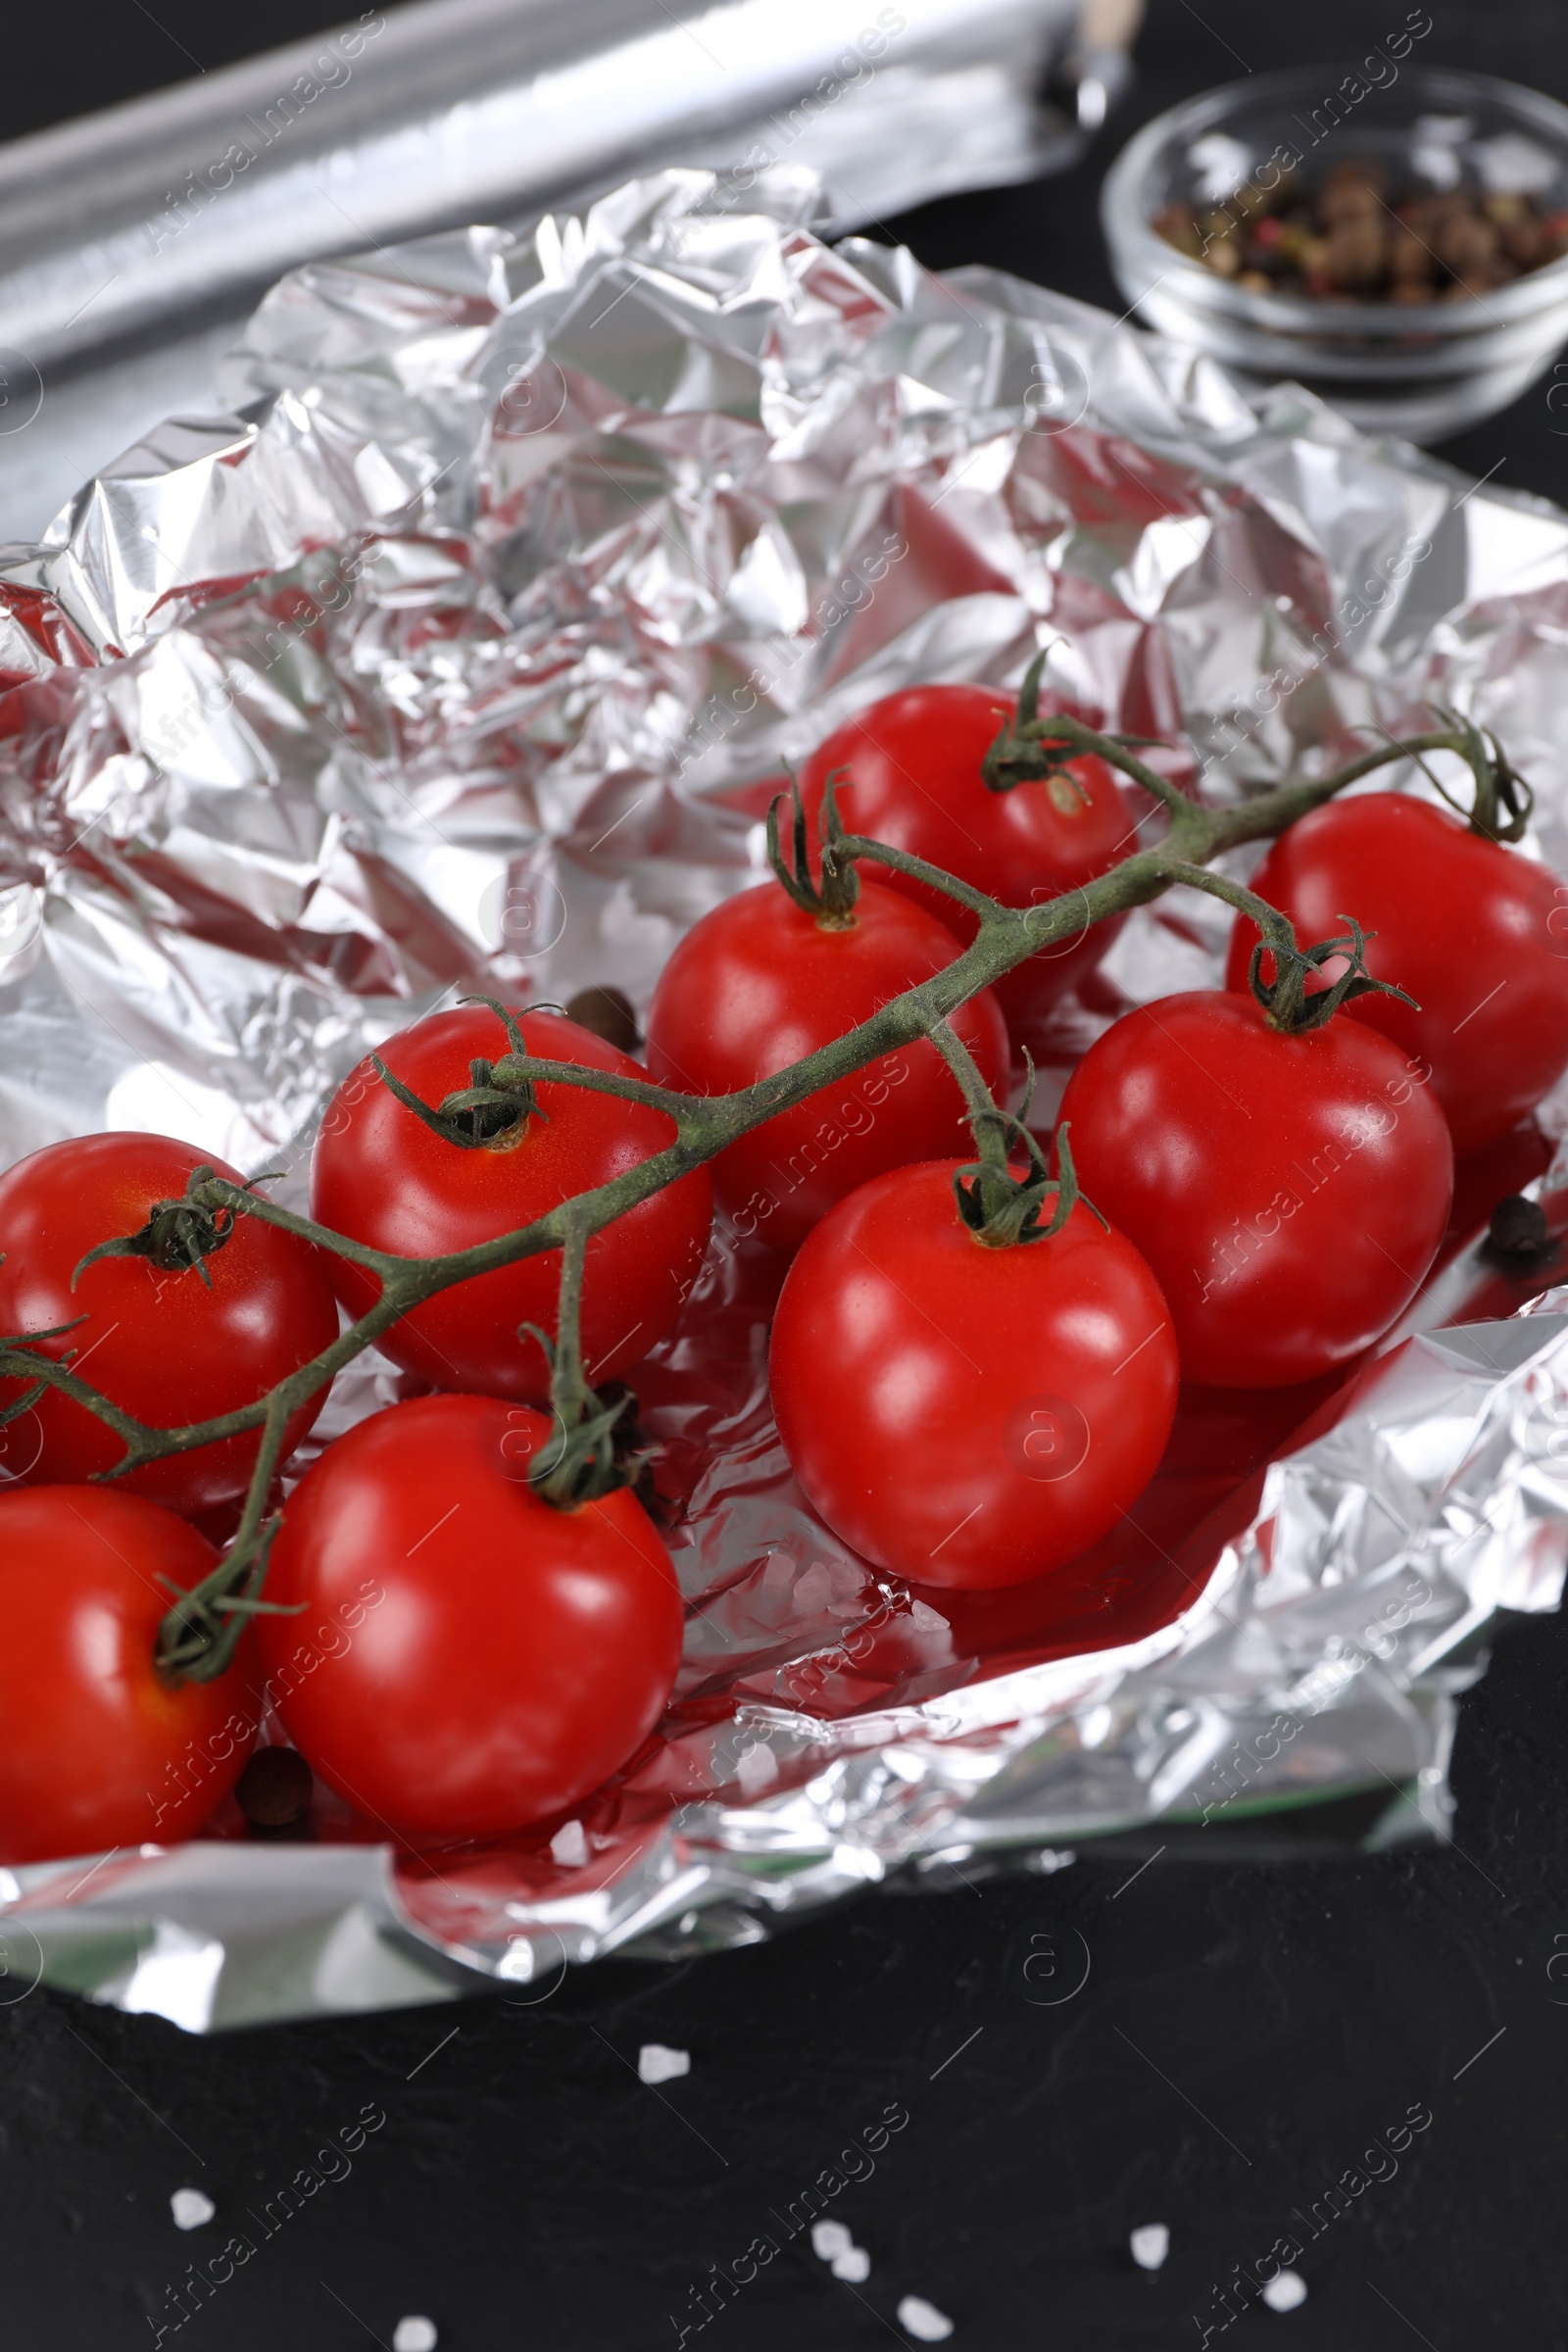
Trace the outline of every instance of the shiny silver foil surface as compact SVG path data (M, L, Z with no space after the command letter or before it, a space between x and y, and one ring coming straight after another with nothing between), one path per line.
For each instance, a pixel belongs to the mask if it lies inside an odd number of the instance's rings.
M1375 445L1289 386L1250 406L1208 363L1031 286L975 270L942 280L871 242L822 243L817 181L788 165L751 176L665 171L520 238L483 227L289 275L261 305L227 369L232 414L162 424L83 490L38 544L0 561L0 1161L101 1126L164 1129L303 1194L312 1132L332 1085L371 1043L476 980L544 1000L614 983L643 1009L670 946L707 907L760 878L766 783L851 710L911 680L1015 681L1041 646L1052 682L1127 730L1174 738L1173 770L1232 797L1419 718L1435 696L1497 725L1541 798L1533 852L1568 866L1568 798L1561 783L1568 521L1552 510L1467 484L1404 445ZM544 1999L568 1962L731 1945L853 1888L995 1866L1060 1868L1085 1838L1168 1828L1216 1840L1355 1796L1364 1842L1445 1831L1455 1693L1480 1670L1490 1619L1557 1605L1568 1548L1568 1312L1466 1314L1464 1283L1438 1286L1392 1350L1223 1479L1176 1496L1046 1624L908 1591L847 1553L794 1488L766 1405L765 1338L778 1265L722 1231L681 1325L636 1375L640 1421L668 1471L667 1536L690 1608L684 1672L655 1745L566 1832L413 1859L329 1817L314 1844L257 1843L220 1817L203 1841L19 1870L4 1882L7 1985L44 1980L196 2029L453 1996L487 1978ZM1035 1040L1045 1100L1119 1007L1216 977L1226 917L1187 893L1130 918L1100 974ZM393 1369L368 1356L340 1378L313 1444L402 1393Z

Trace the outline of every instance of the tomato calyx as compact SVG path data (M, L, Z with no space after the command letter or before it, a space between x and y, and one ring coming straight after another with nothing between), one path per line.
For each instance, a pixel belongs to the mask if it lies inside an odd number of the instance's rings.
M460 1004L485 1004L506 1026L510 1050L494 1062L478 1056L469 1061L469 1086L448 1094L436 1108L426 1103L374 1054L369 1057L376 1072L397 1101L442 1140L466 1150L509 1150L520 1141L530 1117L550 1117L538 1104L527 1065L528 1048L515 1016L497 1000L485 995L460 999Z
M1525 778L1514 768L1494 736L1462 714L1434 704L1435 713L1452 728L1459 740L1453 748L1470 768L1475 781L1475 798L1469 810L1445 788L1419 752L1415 756L1424 775L1446 805L1464 820L1472 833L1495 843L1516 843L1524 837L1534 806L1534 792Z
M576 1393L568 1396L562 1375L562 1349L537 1326L525 1324L519 1328L539 1344L550 1365L552 1376L552 1431L529 1464L528 1483L533 1492L558 1510L570 1511L636 1483L647 1455L618 1455L613 1435L617 1426L636 1402L629 1389L608 1402L579 1380Z
M517 1334L537 1342L550 1368L551 1434L531 1459L527 1476L531 1490L555 1509L572 1511L636 1482L648 1457L617 1455L614 1440L615 1425L635 1406L635 1396L626 1388L612 1400L602 1399L589 1385L583 1368L581 1345L581 1297L588 1229L579 1219L569 1223L564 1245L555 1340L533 1323L522 1323Z
M1338 918L1348 925L1348 936L1331 938L1304 950L1284 936L1292 927L1278 916L1279 934L1259 941L1252 951L1248 978L1252 995L1275 1028L1287 1035L1304 1034L1322 1028L1344 1004L1367 994L1391 995L1419 1011L1414 1000L1395 984L1374 978L1365 969L1364 952L1370 938L1352 918L1343 914ZM1348 958L1345 971L1328 987L1309 995L1306 986L1326 962L1340 956ZM1264 949L1274 957L1276 979L1266 984L1260 975Z
M71 1285L73 1292L86 1268L97 1260L118 1256L140 1257L167 1274L195 1270L208 1290L212 1287L206 1261L231 1238L238 1212L230 1201L212 1205L200 1194L216 1173L209 1164L192 1170L184 1198L156 1202L145 1225L133 1234L104 1241L86 1253L74 1270ZM271 1175L253 1178L246 1186L277 1180Z
M250 1620L258 1615L298 1615L298 1604L273 1603L259 1597L271 1546L282 1521L275 1512L247 1537L243 1530L211 1575L187 1590L161 1573L156 1579L173 1597L160 1624L153 1661L159 1678L169 1686L215 1680L227 1668Z
M981 779L987 790L1000 795L1027 782L1049 781L1058 793L1066 790L1087 808L1091 796L1070 763L1091 750L1103 757L1113 748L1124 751L1152 747L1160 739L1127 735L1102 736L1065 713L1039 716L1039 699L1044 665L1049 649L1044 650L1028 664L1012 718L1004 720L981 764Z
M781 848L778 809L787 796L779 793L768 808L766 822L767 855L772 873L797 906L814 917L821 930L845 930L854 927L860 885L853 857L843 854L844 830L836 802L836 786L845 769L835 769L826 779L820 814L820 882L815 884L811 880L806 812L798 781L791 771L792 824L792 858L786 860Z
M981 1247L1000 1249L1049 1241L1060 1231L1080 1202L1105 1226L1105 1218L1080 1191L1065 1124L1055 1132L1058 1172L1054 1177L1038 1140L1019 1116L995 1109L974 1117L979 1159L954 1173L953 1185L959 1217ZM1011 1161L1020 1146L1026 1157L1027 1173L1015 1173ZM1054 1193L1054 1206L1048 1224L1040 1222L1048 1194Z

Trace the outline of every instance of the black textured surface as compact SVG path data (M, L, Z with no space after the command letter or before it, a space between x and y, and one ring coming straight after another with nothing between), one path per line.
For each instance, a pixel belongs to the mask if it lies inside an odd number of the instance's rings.
M165 2343L224 2352L324 2352L390 2337L401 2313L428 2312L446 2352L674 2352L699 2285L766 2233L783 2248L688 2345L836 2352L907 2340L893 2316L903 2294L919 2293L953 2317L955 2352L1111 2352L1227 2340L1325 2352L1549 2352L1568 2343L1563 2073L1568 2054L1568 1845L1562 1827L1568 1626L1554 1618L1511 1629L1461 1718L1456 1848L1274 1867L1202 1860L1084 1858L1053 1877L913 1899L868 1898L764 1947L662 1972L618 1965L579 1974L534 2004L500 2001L203 2040L40 1991L0 2010L0 2193L4 2343L43 2352ZM1154 0L1137 91L1082 169L1037 187L944 201L894 225L934 266L985 259L1118 309L1100 246L1094 200L1102 164L1141 116L1243 68L1345 57L1401 23L1405 4L1276 10L1230 0ZM163 33L135 0L113 0L14 27L2 127L20 129L181 73L180 43L209 65L335 18L302 0L261 24L162 0ZM1564 9L1437 1L1422 53L1568 91ZM1549 496L1566 491L1564 453L1540 389L1449 449L1455 462ZM840 2161L864 2176L831 2197L873 2266L859 2287L834 2281L788 2226L807 2189ZM1279 2317L1234 2291L1282 2235L1300 2243L1306 2304ZM257 2251L179 2327L181 2282L239 2230ZM689 2048L692 2073L655 2092L636 2079L639 2043ZM1128 2230L1155 2220L1173 2233L1166 2267L1147 2278L1128 2259ZM186 2236L172 2227L169 2193L182 2183L204 2188L219 2218ZM878 2154L843 2156L892 2109L908 2117ZM386 2119L348 2159L322 2153L368 2110ZM279 2222L279 2191L302 2174L318 2183ZM1396 2129L1412 2109L1433 2119L1402 2150Z

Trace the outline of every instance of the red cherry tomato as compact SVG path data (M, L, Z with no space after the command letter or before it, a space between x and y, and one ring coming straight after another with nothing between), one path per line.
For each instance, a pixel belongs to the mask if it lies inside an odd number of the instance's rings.
M1152 1477L1171 1429L1177 1394L1176 1341L1156 1282L1137 1250L1079 1202L1058 1235L1000 1250L981 1244L958 1218L952 1187L956 1160L904 1168L871 1181L836 1207L808 1238L785 1282L772 1334L768 1373L779 1432L794 1471L810 1501L835 1533L875 1565L926 1585L979 1590L1020 1583L1064 1563L1104 1534Z
M334 1231L391 1253L420 1257L451 1253L505 1234L652 1156L673 1140L672 1123L659 1111L572 1086L545 1083L536 1089L539 1111L487 1148L464 1149L433 1133L390 1092L367 1059L338 1090L317 1140L312 1169L312 1214ZM699 1168L621 1216L588 1242L582 1298L582 1356L589 1381L609 1381L638 1360L668 1331L702 1263L711 1221L711 1180ZM555 1250L456 1286L404 1316L378 1344L394 1361L435 1385L541 1401L548 1396L549 1372L537 1342L517 1335L523 1321L554 1334L562 1256ZM494 1013L481 1004L436 1014L396 1035L380 1052L386 1067L432 1107L468 1085L471 1059L497 1060L508 1050L505 1031ZM530 1054L622 1076L644 1077L641 1065L572 1021L530 1011L519 1022ZM357 1317L380 1295L374 1278L343 1260L332 1261L339 1295Z
M214 1417L254 1401L336 1339L338 1318L327 1262L317 1250L254 1217L241 1216L205 1261L209 1283L190 1265L171 1270L140 1256L98 1258L71 1288L76 1265L98 1243L140 1232L159 1203L183 1198L189 1173L204 1164L237 1185L236 1171L166 1137L112 1132L64 1142L38 1151L0 1176L0 1332L18 1336L76 1324L40 1349L56 1359L73 1349L74 1368L107 1397L151 1426L172 1427ZM35 1484L81 1480L109 1468L122 1456L121 1442L86 1410L52 1391L0 1433L0 1465ZM201 1513L244 1492L261 1439L253 1433L144 1465L116 1485L189 1514ZM325 1391L297 1411L288 1425L284 1452L296 1446L317 1417ZM0 1381L0 1406L21 1395L23 1383Z
M966 685L936 685L906 690L881 700L841 726L814 751L802 771L802 793L814 840L827 776L846 770L835 795L845 827L920 857L1015 907L1061 896L1105 872L1134 847L1131 808L1106 764L1091 755L1072 762L1072 781L1061 775L992 793L981 780L981 762L1001 728L1014 713L1015 698L1003 691ZM1024 1023L1040 1014L1101 959L1119 927L1119 919L1100 924L1017 966L997 983L996 993L1009 1022ZM954 901L888 870L886 884L930 908L967 945L977 930L975 918Z
M9 1865L183 1839L197 1832L239 1776L257 1733L257 1707L246 1684L246 1656L211 1682L165 1683L153 1664L157 1631L172 1596L161 1577L187 1592L213 1568L218 1553L190 1524L145 1499L103 1488L55 1486L0 1491L0 1609L7 1632L0 1655L0 1860Z
M842 1035L899 994L940 972L961 953L956 936L925 909L864 879L850 917L825 922L801 908L775 884L746 890L706 914L677 947L659 983L648 1020L648 1067L661 1083L698 1095L723 1094L774 1073ZM758 1233L780 1249L792 1250L834 1202L876 1173L952 1150L962 1142L963 1097L936 1047L923 1042L883 1057L737 1140L712 1163L716 1196L741 1235ZM1006 1029L993 995L984 990L954 1016L954 1026L995 1096L1004 1093L1008 1063Z
M1088 1052L1071 1078L1061 1105L1083 1193L1143 1250L1164 1290L1179 1340L1184 1378L1216 1387L1271 1387L1307 1380L1360 1353L1407 1307L1439 1246L1452 1200L1453 1158L1446 1126L1429 1088L1390 1042L1342 1016L1307 1034L1283 1035L1250 997L1204 991L1167 998L1124 1015Z
M493 1399L452 1395L421 1397L374 1415L332 1444L290 1495L270 1560L267 1598L305 1607L298 1619L269 1614L257 1620L267 1686L294 1741L318 1773L359 1811L415 1840L500 1835L573 1807L635 1752L665 1707L681 1652L682 1611L674 1571L654 1526L628 1490L563 1513L537 1496L526 1482L529 1460L552 1427L545 1416ZM299 1628L344 1628L338 1641L300 1640Z
M1386 994L1359 998L1346 1012L1430 1065L1432 1090L1447 1117L1457 1154L1479 1150L1524 1118L1568 1066L1568 887L1548 868L1472 833L1447 811L1404 795L1369 794L1334 802L1295 823L1273 846L1251 881L1257 893L1292 918L1303 945L1344 934L1347 913L1371 933L1365 964L1371 975L1396 984L1417 1002L1418 1010ZM1228 956L1227 986L1245 991L1256 929L1238 915ZM1330 981L1345 967L1337 960L1324 967ZM1272 978L1272 957L1264 957L1263 977Z

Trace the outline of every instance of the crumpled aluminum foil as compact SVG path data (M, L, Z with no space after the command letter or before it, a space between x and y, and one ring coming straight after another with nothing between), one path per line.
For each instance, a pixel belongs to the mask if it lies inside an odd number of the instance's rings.
M1435 696L1498 725L1541 798L1534 851L1568 866L1568 796L1559 777L1568 522L1552 509L1465 484L1412 449L1371 443L1291 386L1250 406L1208 362L984 270L939 279L875 244L820 242L811 175L780 167L743 192L704 172L665 172L519 240L486 227L291 274L262 304L229 369L230 416L168 422L84 488L40 543L0 562L0 1160L99 1126L163 1128L301 1192L313 1126L331 1085L371 1043L475 978L548 999L610 982L644 1006L670 945L705 908L759 878L764 783L853 709L916 677L1013 681L1040 646L1052 680L1119 726L1190 744L1204 792L1234 796L1415 718ZM659 1741L556 1853L539 1838L411 1860L326 1809L317 1844L257 1844L223 1814L204 1841L12 1873L4 1960L18 1991L40 1977L191 2028L450 1997L487 1976L544 1999L567 1961L730 1945L854 1886L990 1864L1057 1868L1084 1838L1179 1821L1224 1838L1238 1821L1369 1789L1362 1840L1444 1832L1453 1710L1494 1612L1555 1607L1568 1552L1568 1314L1502 1315L1410 1338L1338 1396L1188 1402L1174 1451L1132 1519L1048 1595L916 1596L845 1552L795 1491L766 1408L765 1335L778 1265L721 1233L682 1324L636 1378L691 1621L683 1677ZM1122 1005L1215 978L1226 918L1206 898L1135 913L1098 976L1034 1039L1049 1088ZM392 1368L367 1357L338 1382L318 1440L401 1393ZM1463 1317L1450 1281L1428 1319Z

